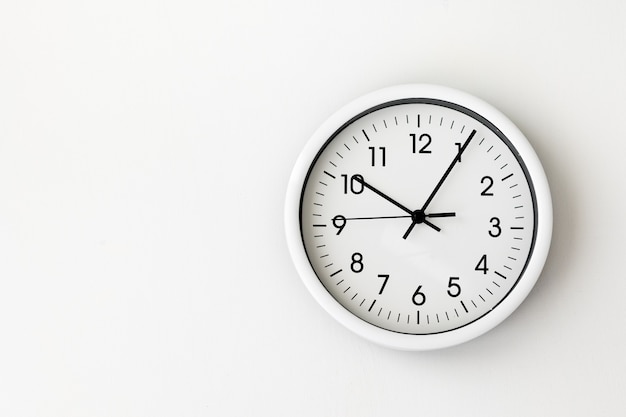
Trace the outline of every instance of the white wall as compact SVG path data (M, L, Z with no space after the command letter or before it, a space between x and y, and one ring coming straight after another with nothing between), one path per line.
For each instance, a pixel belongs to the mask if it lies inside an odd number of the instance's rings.
M626 413L624 237L626 233L624 182L626 174L626 4L622 1L513 1L461 0L269 2L124 0L97 2L65 1L4 1L0 6L0 415L5 416L573 416L617 416ZM396 352L367 343L338 325L310 298L290 262L282 228L284 193L293 162L311 133L331 112L359 95L389 85L415 82L439 83L465 90L499 107L526 133L544 164L553 191L555 223L552 250L542 277L526 302L503 324L479 339L451 349L426 353Z

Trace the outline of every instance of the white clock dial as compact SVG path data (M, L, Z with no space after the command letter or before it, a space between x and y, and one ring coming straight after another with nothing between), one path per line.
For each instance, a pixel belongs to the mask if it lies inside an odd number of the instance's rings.
M401 348L425 349L459 343L488 330L510 314L530 291L542 267L550 241L551 217L549 193L543 172L534 153L521 133L499 113L482 102L456 91L434 86L403 86L374 94L348 107L319 131L299 163L292 198L297 200L297 228L291 223L290 246L305 282L328 311L353 330L375 341ZM294 204L288 200L287 210L294 210Z

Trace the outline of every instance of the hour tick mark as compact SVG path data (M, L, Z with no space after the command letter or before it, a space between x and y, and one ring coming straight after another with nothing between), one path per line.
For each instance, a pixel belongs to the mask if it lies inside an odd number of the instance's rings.
M370 312L375 304L377 300L375 299L374 299L368 310L368 312Z
M460 302L466 313L468 313L469 312L463 301L461 300Z
M507 279L507 277L497 271L494 271L494 273L504 279Z
M341 270L343 269L340 269L330 275L330 277L333 277L343 271Z
M368 142L370 141L370 140L368 136L364 129L362 129L362 132Z
M513 173L510 174L501 179L501 181L504 181L513 176Z

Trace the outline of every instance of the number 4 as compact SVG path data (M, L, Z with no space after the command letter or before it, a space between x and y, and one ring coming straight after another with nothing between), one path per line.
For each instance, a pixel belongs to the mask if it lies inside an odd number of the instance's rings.
M485 254L483 254L475 268L476 271L481 271L484 273L482 274L487 274L488 269L487 264L487 255Z

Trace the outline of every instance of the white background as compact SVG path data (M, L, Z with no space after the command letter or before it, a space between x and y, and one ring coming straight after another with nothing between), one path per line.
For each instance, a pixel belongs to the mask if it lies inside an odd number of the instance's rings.
M619 416L626 414L626 320L624 258L625 213L626 3L622 1L497 1L461 0L269 2L103 1L3 1L0 6L0 415L5 416ZM440 83L470 92L498 107L525 132L542 160L553 191L555 224L552 249L542 277L526 302L503 324L479 339L454 348L426 353L397 352L370 344L341 327L317 306L298 278L287 251L283 231L283 198L293 163L309 136L336 109L358 96L381 87L412 82Z

